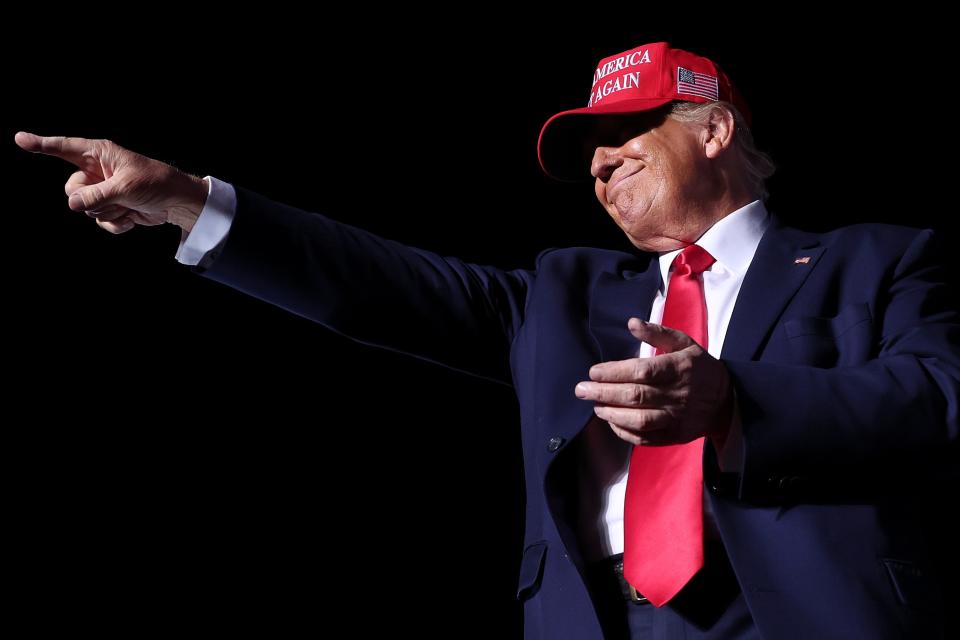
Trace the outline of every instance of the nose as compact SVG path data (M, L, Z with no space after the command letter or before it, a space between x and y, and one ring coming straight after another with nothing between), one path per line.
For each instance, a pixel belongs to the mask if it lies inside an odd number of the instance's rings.
M623 159L619 152L619 148L611 147L597 147L595 151L591 167L591 174L605 183L614 171L623 164Z

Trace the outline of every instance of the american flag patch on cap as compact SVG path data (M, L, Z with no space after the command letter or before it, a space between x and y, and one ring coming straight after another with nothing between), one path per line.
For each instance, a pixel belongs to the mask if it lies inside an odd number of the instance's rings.
M684 94L694 95L713 100L718 100L718 84L717 77L706 74L694 72L682 67L678 67L677 86L677 94Z

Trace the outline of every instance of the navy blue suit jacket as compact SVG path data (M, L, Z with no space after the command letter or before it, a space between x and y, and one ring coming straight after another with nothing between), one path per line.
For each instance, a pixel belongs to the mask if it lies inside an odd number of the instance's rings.
M923 536L923 498L943 470L954 469L960 423L960 314L939 262L932 232L885 225L860 225L818 235L773 224L764 235L740 291L721 354L734 382L743 425L744 463L741 474L720 474L707 447L704 479L722 539L760 633L769 638L888 638L932 634L942 615L934 564ZM637 343L624 326L629 316L646 317L659 284L657 261L647 254L588 248L549 249L539 255L534 269L501 270L415 249L238 188L238 210L228 238L197 270L213 279L301 315L359 341L403 352L513 386L519 398L527 498L524 542L517 595L523 602L526 638L603 638L583 576L583 561L572 524L573 505L568 459L592 413L592 404L575 399L573 388L596 362L634 357ZM385 306L403 321L403 331L384 332L378 319Z

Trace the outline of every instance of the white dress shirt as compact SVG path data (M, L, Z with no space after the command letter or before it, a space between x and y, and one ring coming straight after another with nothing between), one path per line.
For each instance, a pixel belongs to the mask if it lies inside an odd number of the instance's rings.
M209 184L208 197L194 226L188 235L183 235L175 258L180 262L187 265L198 265L203 257L221 243L229 232L236 211L236 193L233 186L210 176L205 177Z
M585 559L589 562L623 552L623 507L632 446L615 435L605 421L596 418L585 428L582 458L578 461L579 487L578 533ZM696 242L717 260L703 274L708 326L708 353L719 359L728 326L741 284L763 234L771 221L763 202L756 200L724 217L704 233ZM182 239L175 258L183 264L196 265L226 238L235 215L236 193L232 185L208 176L210 188L206 203L192 231ZM659 255L659 264L663 284L653 300L649 320L655 324L661 321L674 259L681 249ZM705 536L717 536L716 528L705 492ZM646 343L640 343L638 357L652 357L655 349ZM623 318L625 332L627 318Z
M581 459L578 463L580 495L577 528L585 560L591 562L623 551L623 509L632 445L616 436L605 421L596 418L585 428ZM708 351L714 358L719 358L738 292L764 232L770 223L770 217L762 202L757 200L724 217L704 233L696 242L717 260L703 275L708 327ZM659 255L659 263L663 285L653 300L649 321L656 324L661 321L674 259L681 249ZM707 496L704 492L704 532L709 538L718 536ZM655 349L646 343L640 343L637 357L652 357ZM625 332L628 319L623 318Z

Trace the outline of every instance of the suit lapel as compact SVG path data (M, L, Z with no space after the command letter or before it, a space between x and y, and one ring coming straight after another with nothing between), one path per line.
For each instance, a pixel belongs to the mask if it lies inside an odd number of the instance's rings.
M813 270L825 250L819 243L818 237L814 234L784 227L775 219L762 238L740 289L724 341L721 357L725 359L750 360L757 356L783 311Z
M587 320L589 336L575 336L553 335L547 342L565 345L564 357L557 358L551 353L543 365L538 367L536 381L537 414L551 427L552 434L570 442L578 435L589 419L594 416L593 405L575 397L573 389L577 382L588 379L589 367L602 361L624 359L636 356L639 344L626 327L631 315L647 319L654 294L659 286L659 267L655 258L645 271L619 270L615 272L601 272L591 287ZM557 327L547 326L540 329L538 339L544 340ZM642 262L635 266L643 267Z
M627 322L631 316L648 320L654 296L660 287L661 278L658 260L653 256L644 272L602 273L596 282L590 299L589 328L598 345L603 361L619 360L636 357L640 344L627 328Z

